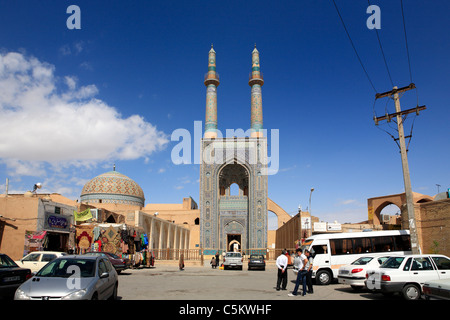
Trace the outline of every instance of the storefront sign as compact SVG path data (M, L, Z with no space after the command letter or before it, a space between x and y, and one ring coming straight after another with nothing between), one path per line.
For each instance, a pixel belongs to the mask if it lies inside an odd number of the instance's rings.
M85 221L93 218L93 216L90 209L89 208L81 212L74 211L75 221Z
M326 232L327 230L327 226L326 222L315 222L314 225L314 231L317 232Z
M330 231L341 231L341 224L337 223L328 223L327 226L327 230Z
M69 232L70 230L69 231L70 224L66 216L50 214L51 213L46 213L45 216L45 229L47 230L60 231L65 232Z

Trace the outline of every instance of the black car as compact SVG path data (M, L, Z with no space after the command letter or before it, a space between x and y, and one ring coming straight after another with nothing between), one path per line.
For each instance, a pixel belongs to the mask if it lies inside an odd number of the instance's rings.
M111 263L115 269L118 274L119 274L124 270L129 268L130 266L130 261L127 259L120 258L120 257L112 253L108 252L89 252L85 254L88 255L96 255L108 257Z
M24 268L19 267L10 257L5 254L0 254L0 297L13 297L16 290L21 284L33 276L30 269Z
M248 269L260 269L265 270L265 266L266 266L265 262L265 258L264 255L252 254L251 253L248 263Z

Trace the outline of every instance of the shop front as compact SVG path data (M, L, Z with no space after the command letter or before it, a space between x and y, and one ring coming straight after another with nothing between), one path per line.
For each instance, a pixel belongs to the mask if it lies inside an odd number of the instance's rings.
M154 260L152 252L148 246L148 236L141 228L129 226L125 224L107 223L84 223L75 226L76 230L76 248L75 253L82 254L89 252L108 252L124 259L128 259L134 268L141 265L150 266L154 266Z
M24 250L23 254L25 255L34 251L47 251L70 252L74 249L74 241L75 229L71 228L72 222L72 217L48 212L44 212L43 223L39 224L36 231L26 231L25 234Z

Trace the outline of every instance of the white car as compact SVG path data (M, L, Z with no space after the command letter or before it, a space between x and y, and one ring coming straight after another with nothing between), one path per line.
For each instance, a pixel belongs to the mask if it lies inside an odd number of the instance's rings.
M423 286L423 292L425 299L429 300L431 299L446 300L450 300L450 279L441 279L443 280L438 280L430 281L426 282Z
M383 262L387 260L390 256L366 256L358 259L351 263L351 264L340 267L338 273L338 282L342 284L347 284L351 286L354 290L360 290L365 287L366 273L368 269L372 270L379 267Z
M424 283L435 280L444 279L450 279L450 260L447 256L430 254L432 255L408 255L391 257L387 260L377 269L372 271L368 269L365 283L367 288L373 292L380 292L384 294L401 293L406 300L416 300L421 297Z
M20 267L21 267L30 269L32 273L36 273L44 266L49 262L50 262L57 258L68 254L64 252L46 251L36 251L30 253L19 260L14 262Z

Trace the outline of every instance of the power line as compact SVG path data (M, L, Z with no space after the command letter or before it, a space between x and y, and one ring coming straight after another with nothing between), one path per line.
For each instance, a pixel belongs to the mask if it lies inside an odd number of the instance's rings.
M405 20L403 4L403 2L404 1L400 0L402 17L404 30L405 43L406 47L408 62L410 78L410 82L413 83L412 76L411 66L409 50L407 36Z
M374 86L372 81L369 76L362 62L360 57L352 40L344 22L339 10L334 0L332 0L334 4L335 8L343 26L346 33L349 39L355 53L362 68L363 68L364 72L372 87L375 92L376 94L377 92L377 91Z
M388 75L391 83L392 87L394 87L394 85L389 69L384 52L379 35L378 30L376 27L375 30L379 45L383 58ZM368 3L370 7L371 5L370 0L368 0Z

